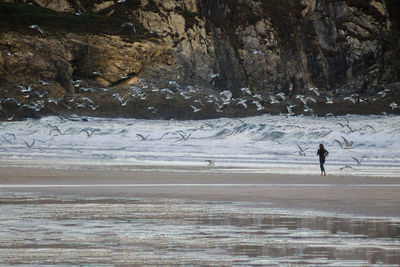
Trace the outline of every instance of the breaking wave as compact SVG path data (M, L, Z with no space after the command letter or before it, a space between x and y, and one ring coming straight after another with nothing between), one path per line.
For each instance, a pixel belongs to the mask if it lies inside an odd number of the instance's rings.
M240 119L224 119L192 121L173 121L122 119L49 117L36 120L29 120L18 122L1 122L0 127L0 160L2 165L29 165L62 164L110 166L191 166L204 167L206 171L218 170L249 171L271 173L291 173L314 174L319 172L318 159L315 152L321 142L330 153L326 165L328 173L352 175L393 176L400 176L400 116L351 116L333 117L277 116L265 115ZM215 160L215 166L209 168L205 160Z

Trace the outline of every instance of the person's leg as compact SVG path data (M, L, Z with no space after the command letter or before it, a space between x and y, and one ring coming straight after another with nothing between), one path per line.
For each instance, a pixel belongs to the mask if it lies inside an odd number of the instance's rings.
M320 160L320 165L321 173L321 177L323 174L326 175L324 165L324 161L322 160Z

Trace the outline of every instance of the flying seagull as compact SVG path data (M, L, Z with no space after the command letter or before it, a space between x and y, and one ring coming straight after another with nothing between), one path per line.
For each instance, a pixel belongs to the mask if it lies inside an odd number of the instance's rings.
M135 134L138 136L143 140L141 141L145 141L149 136L150 135L144 136L140 134Z
M24 140L23 141L26 145L28 149L31 149L33 146L36 140L34 138L31 144L30 144Z
M248 94L248 95L252 95L252 94L249 88L245 87L240 89L242 90L241 91Z
M200 111L201 109L202 108L198 108L192 105L190 105L193 110L194 113L195 111L195 113Z
M299 145L297 143L297 145L299 149L298 153L300 154L298 155L305 156L305 151L309 148L303 148Z
M84 128L86 129L83 129L78 133L85 132L89 138L90 137L93 135L94 131L95 130L88 128Z
M37 25L30 25L29 28L38 30L41 34L44 34L44 31L41 29L42 28Z
M342 136L342 138L344 141L345 145L345 149L351 149L353 144L353 142L352 141L348 141L347 139Z
M309 88L308 90L313 92L318 96L320 96L320 93L318 89L316 88Z
M339 144L341 148L343 148L342 144L339 140L335 139L336 140L333 140Z
M358 165L361 165L361 158L360 160L354 157L351 158L356 161Z
M354 168L348 165L344 165L346 166L340 168L340 170L343 170L348 168L349 169L354 169Z

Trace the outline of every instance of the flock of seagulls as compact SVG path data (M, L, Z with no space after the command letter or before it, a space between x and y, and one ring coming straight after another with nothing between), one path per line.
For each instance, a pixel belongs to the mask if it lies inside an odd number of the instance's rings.
M202 90L193 86L182 86L176 81L168 81L168 86L164 88L158 88L157 86L142 79L139 79L139 85L130 85L128 91L112 93L111 97L118 101L120 107L126 107L129 105L135 105L135 100L146 101L152 95L160 94L164 96L166 100L176 100L177 97L182 97L187 104L188 108L194 113L198 113L203 111L212 112L213 105L216 112L222 112L229 106L234 106L242 108L246 110L252 108L253 110L260 111L266 110L266 105L276 105L274 104L286 105L286 112L280 113L289 116L306 113L313 115L314 111L310 105L325 100L325 104L334 104L335 102L331 96L327 95L315 87L308 88L308 94L296 94L295 97L289 97L282 92L263 96L254 92L248 87L240 88L241 96L233 98L233 94L229 89L222 92L204 95ZM27 85L19 85L21 97L9 97L5 99L0 99L0 112L3 104L14 102L21 110L26 109L38 112L45 108L48 105L61 105L65 107L69 110L80 109L85 109L96 110L101 109L101 105L97 104L94 99L88 96L93 95L98 92L103 93L114 89L111 88L93 88L88 86L89 82L82 79L71 81L77 92L90 93L80 97L78 94L75 96L53 97L45 87L52 84L46 81L40 80L34 83ZM343 98L344 101L350 101L354 103L364 101L353 95ZM147 108L153 114L161 114L160 111L149 103ZM386 97L391 91L387 89L376 94L381 97ZM398 109L399 105L394 101L388 106L393 110ZM10 114L3 112L3 116L11 120L14 118L14 114ZM103 76L102 71L92 71L92 76ZM130 78L130 74L121 73L122 79ZM219 73L211 73L209 77L219 77ZM103 98L108 96L103 94Z
M342 121L338 121L334 124L340 126L340 129L344 130L346 134L351 134L355 132L359 132L360 134L364 134L368 132L372 133L376 133L376 129L372 126L368 124L364 125L361 127L357 129L355 127L351 127L348 119L344 117ZM332 141L332 145L336 144L341 148L339 149L349 150L353 149L355 145L354 141L350 140L342 135L340 141L339 139L335 139ZM306 151L310 149L307 147L303 147L298 144L296 144L298 149L297 152L300 156L306 156ZM353 156L350 158L355 161L356 165L356 166L360 166L363 160L363 158L357 158ZM346 164L346 165L340 168L340 170L352 169L353 171L355 168L355 166L351 166L351 164Z

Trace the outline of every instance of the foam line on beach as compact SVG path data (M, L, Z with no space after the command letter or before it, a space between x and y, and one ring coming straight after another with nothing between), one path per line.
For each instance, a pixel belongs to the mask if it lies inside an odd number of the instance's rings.
M192 183L190 184L6 184L0 185L0 188L66 188L99 187L255 187L319 187L400 187L400 184L287 184L283 183L277 184L233 184L223 183L219 184L203 183Z

